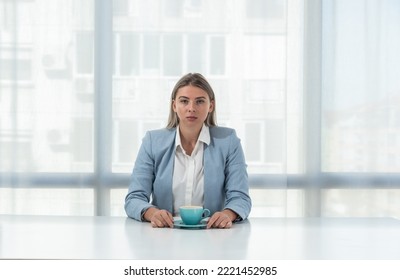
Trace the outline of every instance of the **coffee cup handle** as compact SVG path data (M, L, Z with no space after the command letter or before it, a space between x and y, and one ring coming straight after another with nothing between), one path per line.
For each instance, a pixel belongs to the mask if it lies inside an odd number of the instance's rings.
M205 208L204 210L203 208L203 216L202 214L203 218L206 218L210 216L210 210Z

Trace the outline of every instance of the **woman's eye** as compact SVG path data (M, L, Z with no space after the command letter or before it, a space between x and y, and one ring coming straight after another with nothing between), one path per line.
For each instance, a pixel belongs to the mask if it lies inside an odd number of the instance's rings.
M181 98L180 103L184 104L188 104L188 100L182 99Z
M204 100L200 99L202 100L197 100L196 103L197 104L199 105L204 103Z

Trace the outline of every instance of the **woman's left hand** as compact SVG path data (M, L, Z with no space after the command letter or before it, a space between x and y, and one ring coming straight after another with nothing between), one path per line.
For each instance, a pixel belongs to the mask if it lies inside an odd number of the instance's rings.
M229 209L226 209L220 212L216 212L212 215L207 224L207 229L211 228L211 227L215 228L219 228L226 229L231 228L233 223L232 221L236 219L237 215L236 213Z

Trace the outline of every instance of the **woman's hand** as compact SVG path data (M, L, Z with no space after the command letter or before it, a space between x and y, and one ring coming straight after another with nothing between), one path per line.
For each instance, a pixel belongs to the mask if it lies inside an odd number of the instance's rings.
M237 218L237 214L233 211L229 209L226 209L220 212L215 212L209 220L207 224L207 229L211 228L211 227L215 228L219 228L226 229L231 228L234 220Z
M150 208L145 212L144 216L145 220L149 221L154 228L159 228L168 227L173 228L174 223L173 222L173 217L171 213L166 210L160 210L156 208Z

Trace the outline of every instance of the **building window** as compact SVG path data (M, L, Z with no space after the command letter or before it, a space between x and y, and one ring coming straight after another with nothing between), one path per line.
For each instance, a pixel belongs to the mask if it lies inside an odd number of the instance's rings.
M31 54L32 53L30 49L17 49L14 51L10 49L6 48L0 48L0 80L5 81L13 81L15 80L21 82L32 81L32 76L33 70Z
M285 0L246 0L246 14L248 18L261 19L268 19L281 18L284 16L285 8Z
M209 56L210 66L209 73L212 75L221 75L225 74L225 38L222 36L216 36L210 38Z
M115 34L114 43L115 48L114 75L121 77L132 76L157 76L161 73L165 76L180 76L184 73L189 72L198 72L210 76L218 76L225 75L226 71L226 44L224 35L212 35L208 36L202 33L180 34L181 33L165 34L139 33L126 33L122 32Z
M202 0L168 0L170 1L165 1L164 9L164 13L167 18L179 18L186 17L184 18L196 17L200 17L202 14Z
M139 74L140 64L140 56L139 35L135 34L127 33L122 33L118 38L116 43L118 47L115 49L120 51L118 53L118 59L114 61L116 64L114 68L114 74L125 76L135 75Z
M80 32L76 34L76 74L93 74L94 64L94 37L92 32Z

